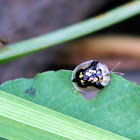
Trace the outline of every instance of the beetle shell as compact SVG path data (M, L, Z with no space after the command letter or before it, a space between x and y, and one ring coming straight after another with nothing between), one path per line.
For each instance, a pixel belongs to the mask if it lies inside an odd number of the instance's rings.
M103 88L107 85L110 80L110 72L106 65L101 63L97 63L99 62L96 60L91 60L80 64L75 68L73 72L72 77L73 84L76 89L81 92L87 92L98 91L96 90L101 89Z

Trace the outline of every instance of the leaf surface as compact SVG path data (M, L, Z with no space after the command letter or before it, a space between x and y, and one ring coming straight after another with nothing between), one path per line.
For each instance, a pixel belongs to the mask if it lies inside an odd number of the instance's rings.
M135 139L140 139L140 98L140 87L136 84L128 81L121 77L111 73L111 80L107 86L96 95L96 97L89 101L84 98L82 94L74 92L75 90L72 84L71 79L72 72L70 71L61 70L56 72L52 71L39 74L33 79L19 79L11 81L5 83L0 86L0 90L10 93L25 99L54 110L70 116L83 121L107 130L128 138Z

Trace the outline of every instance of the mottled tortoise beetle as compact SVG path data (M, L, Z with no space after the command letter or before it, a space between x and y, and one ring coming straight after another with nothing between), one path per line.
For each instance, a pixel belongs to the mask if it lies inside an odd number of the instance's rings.
M72 81L74 86L78 91L83 92L88 92L95 91L99 89L102 89L109 83L110 79L110 72L106 65L98 62L97 60L91 60L89 61L88 61L78 65L74 70L72 76Z

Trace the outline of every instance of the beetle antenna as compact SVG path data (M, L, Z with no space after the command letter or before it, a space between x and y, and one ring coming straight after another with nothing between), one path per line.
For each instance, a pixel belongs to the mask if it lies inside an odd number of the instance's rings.
M123 73L117 72L113 72L124 60L123 58L118 64L114 66L110 72L115 73L119 75L126 75Z
M111 72L113 72L124 60L123 58L119 63L112 68Z
M119 75L126 75L124 73L116 72L111 72Z

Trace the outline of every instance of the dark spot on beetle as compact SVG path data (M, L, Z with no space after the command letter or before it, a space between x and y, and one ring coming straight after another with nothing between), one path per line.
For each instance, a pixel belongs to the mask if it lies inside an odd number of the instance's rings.
M24 92L30 95L28 96L34 97L35 93L36 95L36 90L35 89L31 87L31 88L28 89Z

